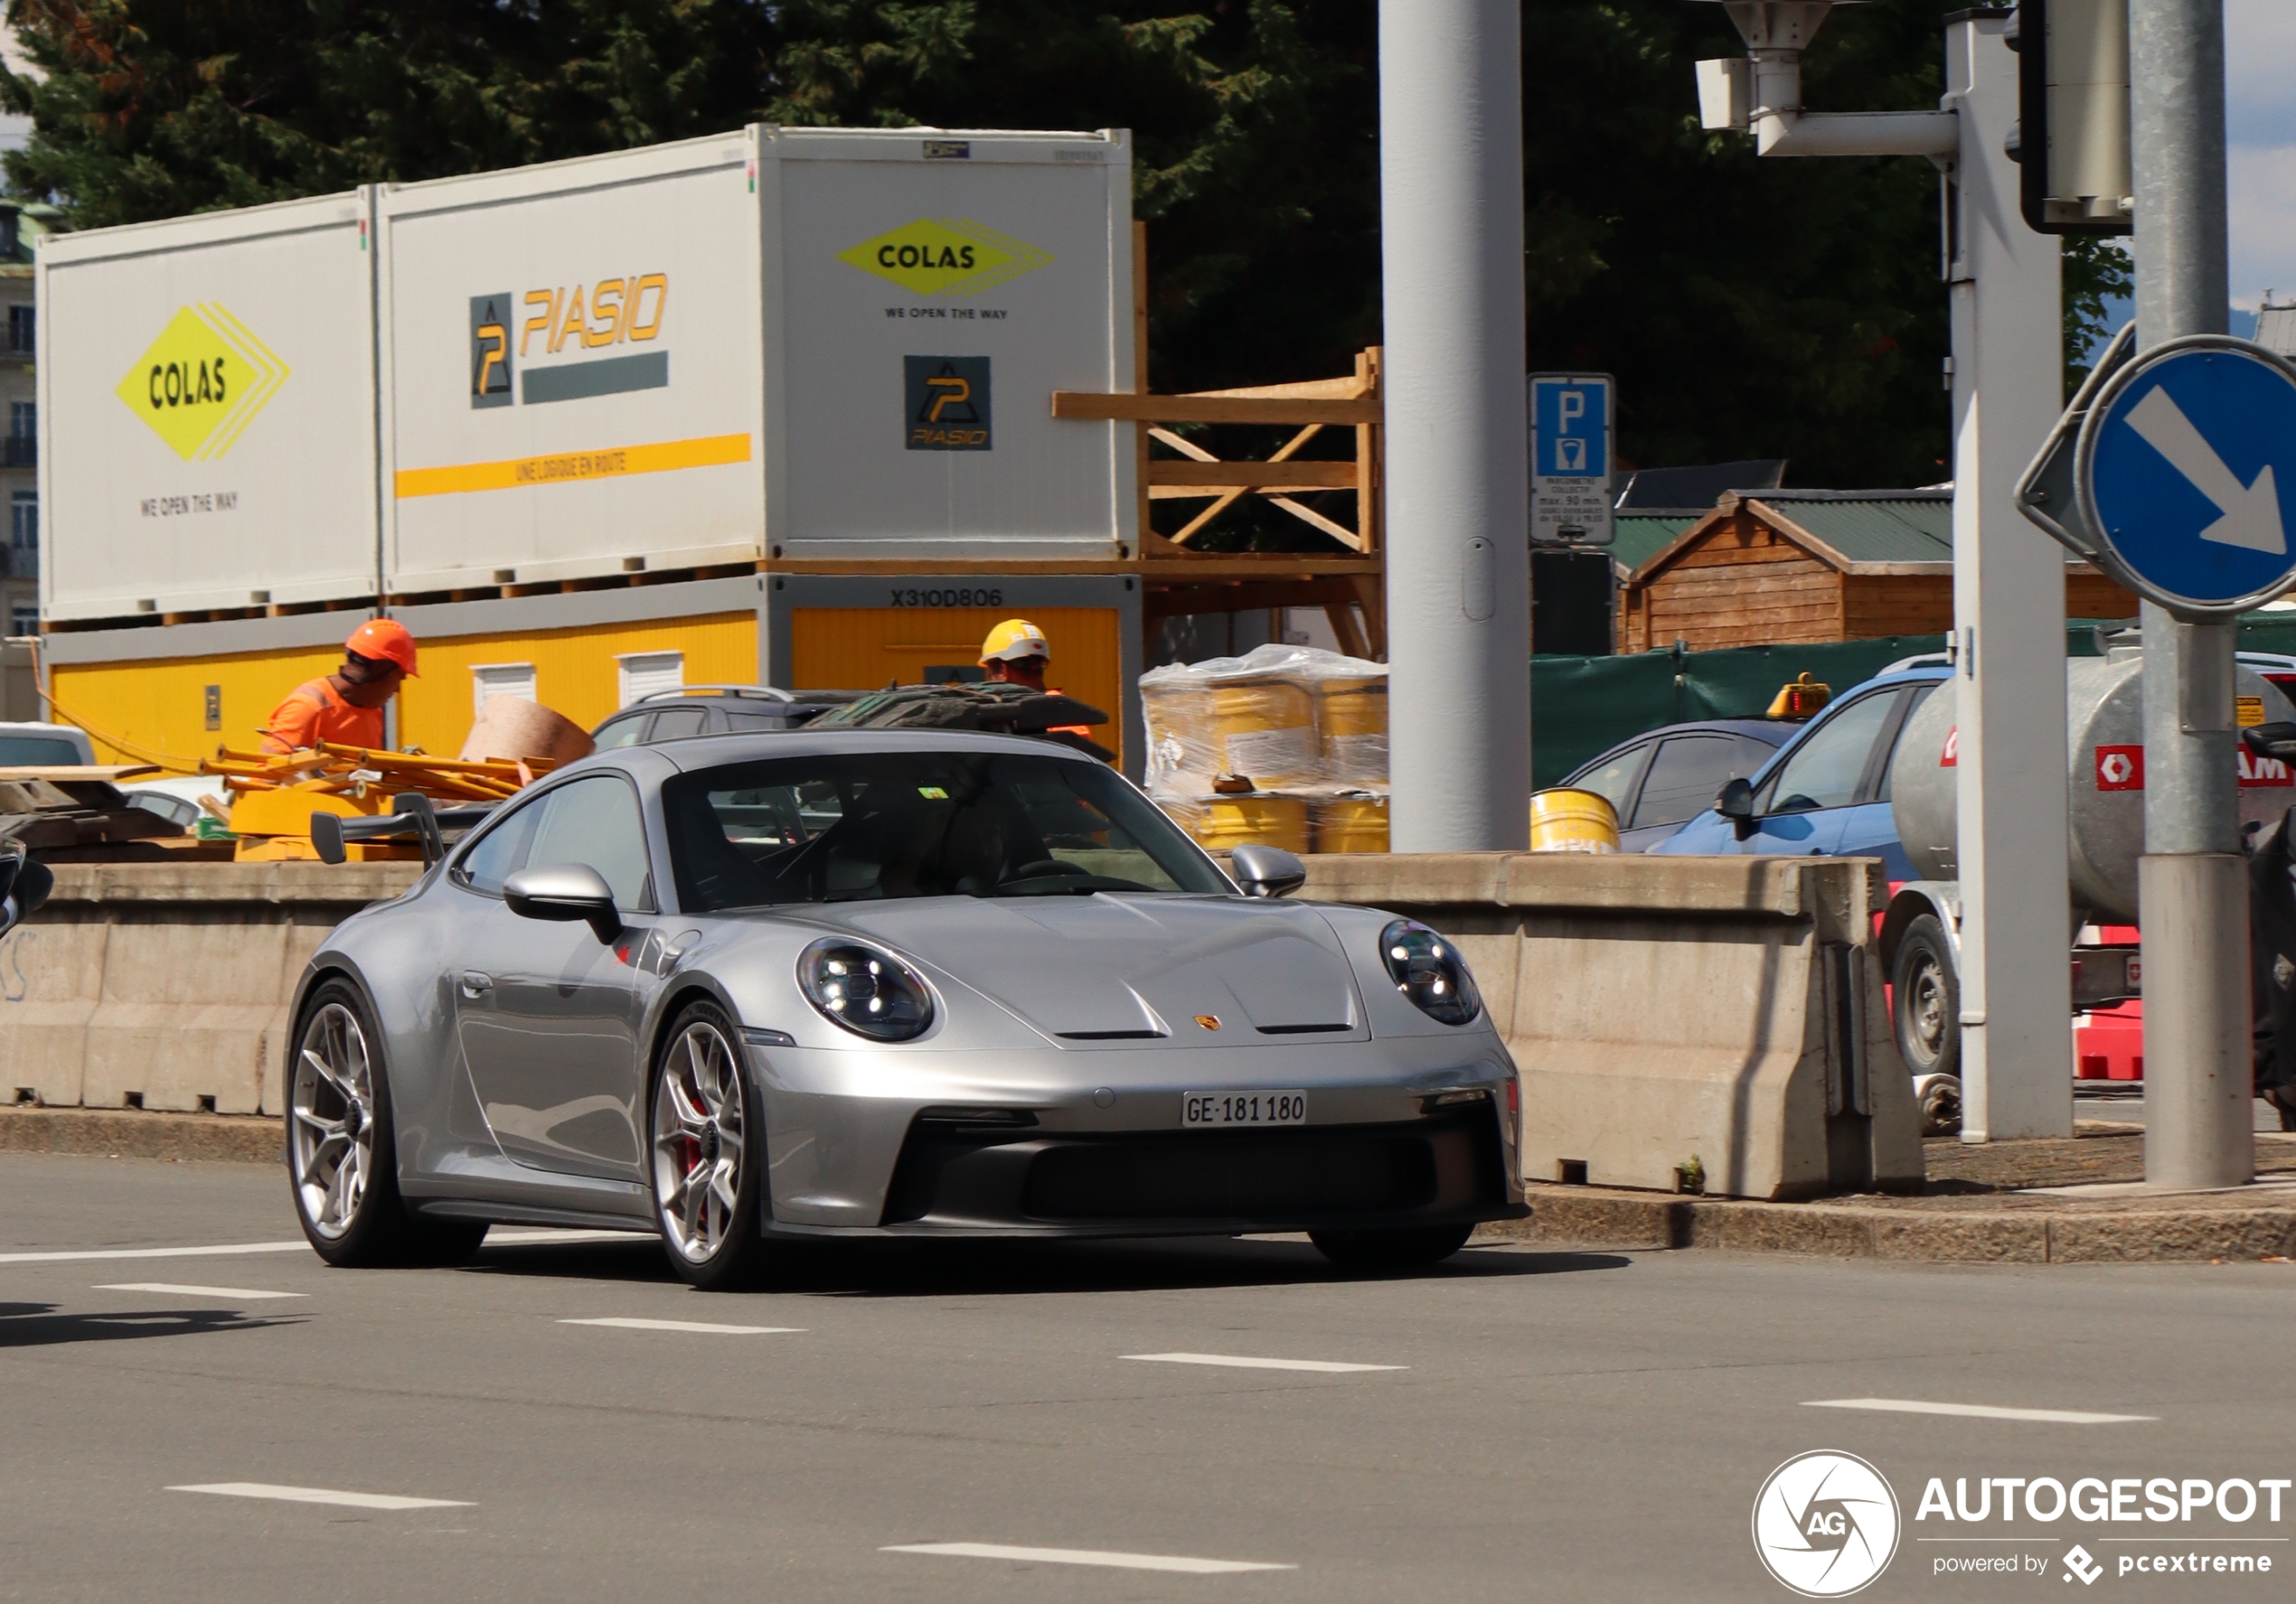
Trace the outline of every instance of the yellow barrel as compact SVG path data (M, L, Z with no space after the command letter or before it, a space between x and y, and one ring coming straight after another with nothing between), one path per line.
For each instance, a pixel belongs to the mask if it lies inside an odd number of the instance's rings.
M1615 853L1619 850L1619 824L1613 803L1596 793L1557 787L1532 794L1529 808L1530 849L1534 852Z
M1270 677L1234 680L1214 686L1211 698L1212 726L1226 773L1248 776L1263 784L1316 779L1322 762L1315 732L1313 702L1306 689L1294 682Z
M1337 783L1386 783L1388 778L1388 684L1384 675L1327 680L1317 683L1316 708L1323 755L1331 779Z
M1241 796L1205 798L1192 803L1185 821L1190 834L1207 849L1223 850L1247 844L1261 844L1303 854L1309 850L1309 804L1305 799L1294 796L1256 794Z
M1389 850L1388 798L1384 795L1342 795L1317 800L1312 806L1310 818L1313 850L1317 853L1384 853Z

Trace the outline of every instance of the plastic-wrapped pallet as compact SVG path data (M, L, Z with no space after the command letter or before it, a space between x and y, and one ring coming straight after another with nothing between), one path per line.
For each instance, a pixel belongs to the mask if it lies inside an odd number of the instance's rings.
M1217 847L1254 840L1299 849L1312 838L1333 843L1316 849L1382 850L1387 778L1386 665L1303 646L1270 644L1243 655L1153 670L1140 680L1149 744L1147 788L1198 840Z

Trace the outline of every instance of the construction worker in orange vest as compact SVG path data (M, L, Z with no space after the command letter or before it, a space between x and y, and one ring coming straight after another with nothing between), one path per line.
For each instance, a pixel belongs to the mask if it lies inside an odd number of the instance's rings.
M384 708L406 677L417 674L415 641L405 626L394 620L382 618L364 621L345 639L345 661L339 670L296 688L273 711L264 735L264 751L280 755L315 747L320 741L373 749L382 748L385 738Z
M991 682L1014 683L1040 692L1049 692L1046 678L1049 659L1049 643L1040 628L1024 618L1012 618L997 624L984 640L980 664ZM1055 727L1050 733L1076 735L1090 740L1092 732L1088 726ZM1050 694L1066 694L1053 687Z

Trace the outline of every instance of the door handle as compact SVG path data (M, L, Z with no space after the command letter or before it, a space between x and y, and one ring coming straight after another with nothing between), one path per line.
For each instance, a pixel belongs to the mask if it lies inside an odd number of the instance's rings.
M475 999L491 990L494 985L492 978L481 972L474 971L464 971L460 978L460 988L464 997Z

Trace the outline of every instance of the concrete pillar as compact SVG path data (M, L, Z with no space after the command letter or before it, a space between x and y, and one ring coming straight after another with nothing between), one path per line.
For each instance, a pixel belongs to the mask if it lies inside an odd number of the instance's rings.
M2065 680L2064 661L2065 563L2062 550L2027 524L2013 503L2014 485L2063 409L2060 253L2057 239L2028 230L2019 215L2019 169L2004 155L2004 141L2018 115L2018 59L2002 42L2008 16L1965 14L1947 29L1948 101L1961 115L1961 148L1948 187L1953 373L1954 594L1959 708L1957 783L1964 1141L2072 1134Z
M1379 14L1381 167L1387 461L1387 585L1393 849L1399 852L1520 849L1527 845L1529 752L1528 502L1520 0L1382 0Z

